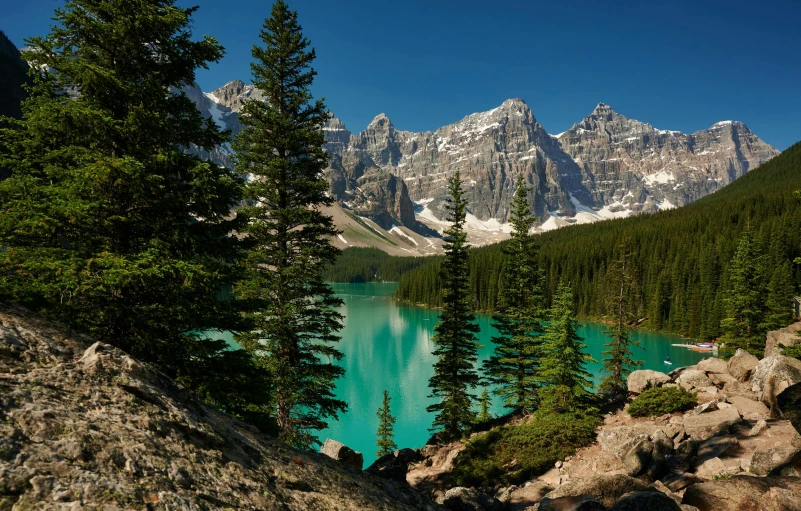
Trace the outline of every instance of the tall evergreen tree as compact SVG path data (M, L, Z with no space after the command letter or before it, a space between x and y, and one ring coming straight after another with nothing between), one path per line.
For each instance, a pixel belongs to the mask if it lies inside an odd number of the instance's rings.
M766 288L767 298L765 301L765 316L761 328L764 332L785 327L794 321L794 313L792 305L792 300L795 295L794 291L792 267L790 261L786 260L775 264L772 274Z
M55 11L54 25L48 35L27 40L30 50L22 54L33 69L34 82L23 105L23 120L2 119L0 133L0 165L11 169L13 176L0 184L0 247L0 294L158 365L162 370L197 389L206 379L218 381L216 388L203 390L204 396L230 411L241 406L230 402L238 378L215 374L222 367L237 367L241 374L250 373L249 358L229 351L224 341L206 340L202 332L236 328L238 315L233 302L216 299L221 288L231 285L238 275L234 261L240 256L238 240L231 233L239 223L226 219L241 195L242 181L230 171L185 153L190 145L211 149L228 138L210 119L204 119L181 88L195 82L195 70L222 57L224 49L210 36L195 40L190 29L195 8L178 7L173 0L71 0ZM260 398L270 389L260 383Z
M476 418L476 423L485 423L493 419L490 413L490 398L488 390L485 388L482 392L479 401L479 412Z
M432 394L438 401L427 407L427 411L436 413L432 429L441 430L444 436L450 439L459 437L466 427L474 422L475 416L471 406L476 397L469 391L479 384L479 376L475 368L479 346L476 335L480 328L475 322L475 316L471 311L467 282L468 276L468 260L467 239L464 227L466 216L466 203L459 170L448 181L449 202L447 206L450 225L445 231L445 258L441 265L442 295L443 305L433 338L434 354L437 358L429 384Z
M320 207L333 204L322 172L327 164L322 127L328 116L323 100L314 101L309 89L316 73L310 66L316 54L302 33L296 14L281 0L277 0L260 33L261 44L252 49L254 86L263 92L264 100L245 100L240 118L244 128L235 141L237 170L254 176L246 187L247 205L238 211L248 221L242 231L252 247L246 262L248 276L234 291L250 305L246 317L252 327L236 337L238 342L257 357L272 374L274 383L274 412L282 439L298 447L309 448L319 442L313 432L327 426L326 419L335 418L346 409L346 403L335 398L333 390L344 370L334 363L343 357L333 344L342 325L342 315L336 310L342 303L322 278L321 271L337 257L339 251L329 243L337 233L332 220Z
M578 324L574 311L574 304L572 292L569 286L562 285L557 290L550 313L541 353L539 376L543 386L540 393L543 409L559 413L575 412L584 409L587 405L593 386L591 374L586 370L586 364L594 362L593 358L584 352L586 346L577 332Z
M735 254L729 265L729 291L725 298L726 316L721 322L723 333L721 340L725 345L722 355L733 355L737 348L742 348L757 356L762 356L765 346L763 323L765 314L766 285L764 275L765 270L763 255L749 228L745 230L739 239Z
M542 322L544 318L544 275L539 266L539 254L537 241L530 231L536 219L531 213L526 186L523 179L519 179L511 209L512 235L502 251L506 258L503 268L499 312L493 316L493 324L499 335L493 338L495 349L493 355L483 363L487 380L496 386L495 393L503 397L505 406L529 412L536 408L538 381L536 375L538 367L538 350L543 332Z
M383 402L377 413L379 420L379 425L377 431L377 446L376 457L379 458L387 454L390 454L397 450L398 447L394 441L394 425L396 418L392 416L390 406L391 399L387 390L383 390Z
M610 310L613 323L604 333L611 339L605 346L606 350L602 352L605 375L600 386L602 392L616 396L625 395L627 391L626 379L629 373L642 363L633 358L632 348L640 346L638 342L630 338L629 324L635 317L636 306L634 300L636 270L634 266L634 255L631 247L632 243L630 239L624 238L618 247L617 257L610 268L610 292L609 296Z

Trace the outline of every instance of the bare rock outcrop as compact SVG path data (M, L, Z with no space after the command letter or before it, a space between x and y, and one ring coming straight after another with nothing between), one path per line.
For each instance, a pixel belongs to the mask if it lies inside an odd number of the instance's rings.
M627 379L628 392L638 394L649 388L658 387L671 381L669 376L663 373L651 370L638 370L630 373Z
M755 368L753 376L751 380L751 390L759 395L759 397L762 401L769 402L783 391L794 384L801 383L801 360L790 357L775 354L759 361Z
M797 322L784 328L768 332L766 338L766 346L764 354L766 358L776 354L781 354L781 349L790 346L797 344L801 344L801 322Z
M683 497L682 503L694 506L701 511L736 511L745 510L774 511L789 511L799 509L798 503L801 502L801 478L791 477L755 477L744 475L730 477L701 483L688 487Z
M323 455L299 451L192 398L166 376L117 349L66 330L23 310L0 305L0 509L135 509L172 510L221 509L354 510L358 509L433 510L440 507L408 488L387 480L358 473Z

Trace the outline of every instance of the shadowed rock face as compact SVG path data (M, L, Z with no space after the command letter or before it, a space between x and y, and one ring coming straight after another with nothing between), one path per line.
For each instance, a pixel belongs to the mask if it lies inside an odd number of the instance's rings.
M20 310L0 305L0 509L170 509L240 509L353 510L357 509L434 510L440 507L408 489L374 476L362 475L325 456L298 451L187 396L171 379L114 348L81 336Z
M397 129L385 114L378 115L362 133L351 133L340 120L332 116L324 128L330 161L326 174L335 197L359 215L365 216L388 228L390 222L416 228L413 202L437 219L444 220L447 179L459 169L467 192L469 212L481 221L494 219L503 224L508 218L509 208L517 181L523 178L531 190L531 209L542 221L555 217L545 228L664 209L687 204L722 187L779 153L762 141L742 123L727 120L691 134L657 129L648 124L628 118L600 102L590 115L559 136L548 135L523 100L514 98L487 112L476 113L434 131L415 133ZM253 87L236 80L206 95L193 94L202 113L216 118L235 134L241 129L236 118L243 97L260 97ZM367 174L381 182L381 191L366 187L358 180ZM218 160L225 165L229 161L220 156Z

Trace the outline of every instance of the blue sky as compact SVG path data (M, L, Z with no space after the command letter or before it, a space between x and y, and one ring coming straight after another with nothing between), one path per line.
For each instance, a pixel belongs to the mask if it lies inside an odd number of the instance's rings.
M767 142L782 150L801 139L801 0L752 1L602 2L566 2L441 0L384 2L371 1L288 0L290 7L297 10L305 33L317 50L315 95L325 96L328 106L353 131L361 131L377 113L385 112L397 128L415 131L435 129L477 111L490 110L511 96L523 98L549 133L560 133L589 114L600 100L621 113L664 129L692 132L726 119L741 120ZM264 18L269 15L270 1L236 0L178 0L182 5L200 5L195 21L195 33L213 35L227 48L226 58L197 75L200 84L206 92L236 78L249 81L250 51ZM54 7L62 3L54 0L2 1L0 28L19 46L27 36L46 33Z

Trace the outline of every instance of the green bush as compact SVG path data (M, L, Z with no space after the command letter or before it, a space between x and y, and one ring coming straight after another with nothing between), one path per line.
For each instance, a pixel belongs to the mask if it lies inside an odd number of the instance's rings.
M517 484L543 473L550 469L556 461L571 455L580 447L590 444L595 439L595 430L601 420L595 411L582 414L546 414L542 412L535 413L527 424L516 426L506 426L495 429L468 442L465 450L456 457L454 471L447 476L447 483L462 486L474 486L504 484Z
M781 354L785 356L792 357L797 359L801 359L801 344L796 344L789 346L783 347L781 350Z
M637 397L631 404L628 409L628 413L633 417L657 416L680 411L684 411L694 407L697 403L696 393L691 393L681 387L660 387L646 390Z

